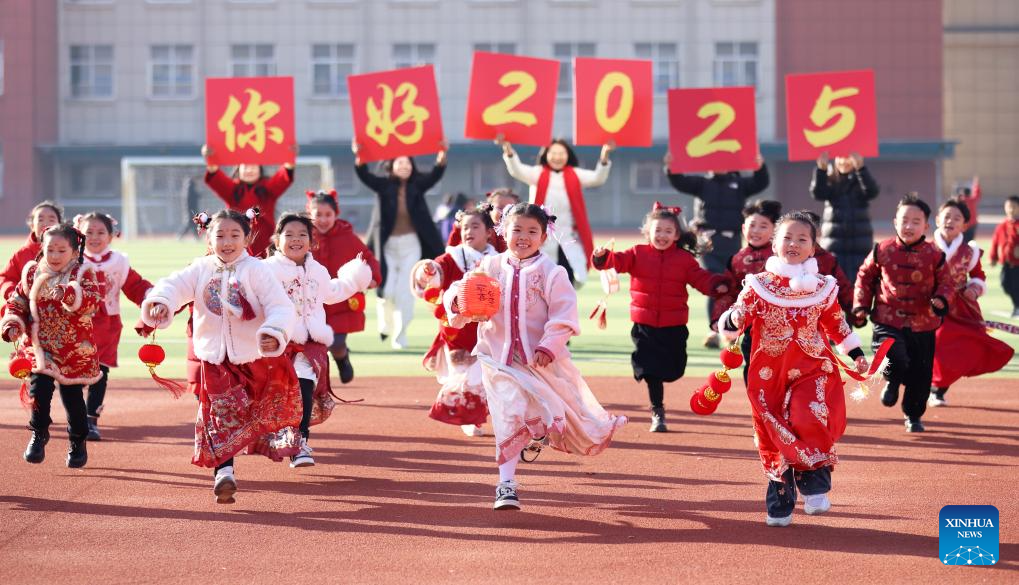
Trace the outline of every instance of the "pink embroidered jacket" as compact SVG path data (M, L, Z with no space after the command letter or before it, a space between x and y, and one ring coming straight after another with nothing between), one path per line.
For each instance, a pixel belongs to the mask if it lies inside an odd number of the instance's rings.
M542 351L556 359L571 356L566 345L569 338L580 333L576 294L565 269L557 265L544 253L522 261L507 253L487 257L480 263L480 269L500 283L501 294L499 311L489 320L478 326L478 341L473 355L486 356L503 364L512 365L515 356L525 363L532 363L534 351ZM451 327L461 328L471 321L456 313L454 306L464 280L452 284L442 297Z

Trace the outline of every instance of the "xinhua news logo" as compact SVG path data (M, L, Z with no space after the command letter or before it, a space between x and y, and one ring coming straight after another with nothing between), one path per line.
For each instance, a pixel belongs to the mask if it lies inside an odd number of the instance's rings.
M966 565L970 566L995 565L999 562L999 513L996 507L988 505L949 505L942 508L939 515L939 560L944 565Z

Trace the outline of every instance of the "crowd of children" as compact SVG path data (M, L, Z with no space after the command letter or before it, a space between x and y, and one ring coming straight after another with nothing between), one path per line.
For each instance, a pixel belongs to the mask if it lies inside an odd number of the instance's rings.
M605 449L627 418L608 413L599 403L570 357L569 338L580 334L576 289L586 280L589 267L629 274L633 377L647 386L652 432L666 432L665 385L684 377L687 361L689 286L712 300L711 328L741 347L755 443L768 484L765 499L767 525L789 525L799 492L810 516L830 509L831 470L838 460L836 444L847 428L843 373L857 379L874 375L884 354L882 405L901 405L907 432L923 432L927 406L946 406L946 392L958 379L1000 370L1014 355L1009 345L988 335L978 299L988 290L979 247L962 233L973 220L967 202L953 197L938 208L932 242L926 237L933 210L914 193L901 198L895 210L893 237L873 244L867 256L845 263L820 245L820 217L808 211L783 212L777 200L749 200L742 209L744 245L717 274L697 264L705 245L685 223L682 209L655 203L640 229L646 241L621 252L593 245L581 189L606 182L612 145L604 146L596 171L582 170L569 143L556 140L543 150L536 166L523 165L510 144L500 141L509 174L531 184L530 203L505 188L488 193L485 203L457 212L444 252L438 253L436 236L419 221L427 188L441 177L446 162L444 150L431 173L419 173L410 158L390 162L385 179L358 165L358 176L378 194L382 211L374 226L374 254L342 217L336 191L309 191L306 210L276 216L275 203L295 178L292 164L267 179L258 165L240 165L232 179L210 164L205 180L228 207L212 215L200 212L194 220L207 239L208 253L153 285L112 247L118 231L115 218L96 211L65 222L60 206L46 200L31 210L28 238L0 274L0 292L5 300L0 335L30 367L21 397L31 411L25 461L41 464L50 435L52 396L58 390L69 420L67 467L83 467L88 459L86 442L102 439L99 427L110 369L116 367L121 334L120 294L141 307L143 331L168 327L175 315L189 308L189 379L198 407L192 463L213 469L215 501L231 504L237 491L235 455L254 452L299 468L314 465L309 428L328 419L335 405L330 379L330 354L343 385L355 378L347 335L365 329L365 291L382 286L389 323L383 331L402 349L411 313L405 295L427 301L437 321L437 334L422 363L436 375L439 391L429 416L481 437L490 420L499 475L494 509L520 509L516 469L546 448L592 456ZM1019 314L1019 196L1005 203L1007 218L994 232L990 264L1002 264L1001 282ZM483 276L497 288L490 314L467 309L473 280ZM846 168L870 198L878 192L859 160L849 157ZM875 363L871 366L852 327L862 327L871 322ZM846 275L841 266L857 264L859 271Z

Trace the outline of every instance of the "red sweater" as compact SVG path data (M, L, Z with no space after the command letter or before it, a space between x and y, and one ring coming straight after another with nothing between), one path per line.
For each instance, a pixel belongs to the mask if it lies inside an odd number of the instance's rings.
M993 236L990 253L990 260L992 264L1000 263L1010 266L1015 266L1019 265L1019 220L1006 219L996 227Z
M915 332L933 331L939 327L942 321L941 316L948 312L948 304L954 294L951 270L945 259L945 254L934 244L923 239L909 246L896 237L878 243L865 260L858 273L855 291L855 306L866 309L873 322L901 329L908 327ZM946 305L945 310L935 314L931 300L940 297Z
M30 233L24 244L12 255L2 273L0 273L0 297L6 302L14 291L14 289L20 281L24 267L29 262L36 259L41 249L41 243L36 237L34 233Z
M313 257L327 269L331 278L335 277L338 269L361 253L372 270L372 279L377 283L381 282L381 272L379 263L371 251L357 235L348 221L338 218L333 227L324 234L316 231ZM358 293L346 301L325 306L326 320L335 333L351 333L361 331L365 328L365 297L363 293Z
M237 179L232 179L220 170L205 175L205 182L225 204L227 208L242 213L255 206L259 207L261 217L253 228L253 239L248 249L250 254L257 257L264 257L271 240L276 221L275 210L276 203L293 181L293 170L281 166L275 175L267 178L262 178L251 184L245 183Z
M661 252L649 244L642 244L621 252L611 252L604 256L591 260L597 269L615 268L619 273L630 273L631 319L634 323L655 327L667 327L685 325L688 321L688 297L687 286L692 286L705 295L715 295L715 288L726 281L722 275L713 274L701 268L692 253L675 246Z

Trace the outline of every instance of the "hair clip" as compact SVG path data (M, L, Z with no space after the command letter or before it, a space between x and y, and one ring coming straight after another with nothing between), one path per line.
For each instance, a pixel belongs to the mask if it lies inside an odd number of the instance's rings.
M655 201L652 208L652 211L656 211L663 210L670 212L678 217L682 214L682 208L678 206L664 206L660 201Z
M253 206L245 211L244 215L248 218L249 221L253 221L260 216L260 210L258 206Z
M315 190L306 190L306 197L310 200L314 199L317 193Z
M211 217L208 213L203 211L199 213L194 216L192 221L197 225L199 234L206 231L211 221Z

